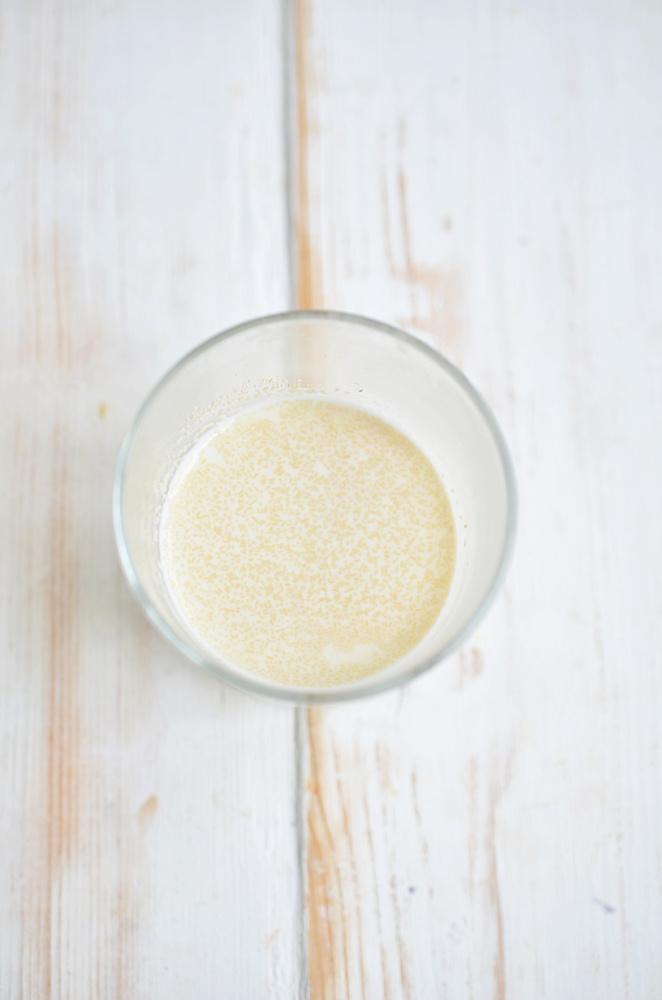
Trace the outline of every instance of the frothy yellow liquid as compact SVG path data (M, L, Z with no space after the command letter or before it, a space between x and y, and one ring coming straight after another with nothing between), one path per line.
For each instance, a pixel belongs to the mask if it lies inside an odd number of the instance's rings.
M443 486L431 463L414 443L390 424L364 411L328 402L309 399L276 403L243 415L219 428L188 461L171 488L164 511L161 535L163 561L169 588L187 625L212 649L241 668L283 684L318 688L354 682L395 662L420 641L436 621L450 589L456 559L456 535L451 507Z

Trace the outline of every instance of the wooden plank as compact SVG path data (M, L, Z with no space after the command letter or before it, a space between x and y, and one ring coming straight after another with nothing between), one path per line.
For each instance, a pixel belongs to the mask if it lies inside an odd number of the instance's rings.
M299 901L295 810L294 711L241 697L177 658L147 627L121 579L111 531L110 494L117 451L136 408L159 374L194 344L236 320L288 306L281 10L276 0L176 3L55 1L4 4L0 34L0 131L2 398L0 433L3 476L2 575L2 860L0 864L0 994L4 998L127 998L295 996L299 988Z
M308 713L307 856L308 958L312 998L561 997L649 998L658 994L661 980L662 856L660 849L660 574L662 539L659 529L662 324L660 265L662 122L660 117L662 16L655 4L512 4L298 0L296 11L298 106L298 259L300 305L346 309L401 323L436 344L472 378L496 411L513 449L519 476L522 512L517 554L504 595L462 653L410 687L367 703Z

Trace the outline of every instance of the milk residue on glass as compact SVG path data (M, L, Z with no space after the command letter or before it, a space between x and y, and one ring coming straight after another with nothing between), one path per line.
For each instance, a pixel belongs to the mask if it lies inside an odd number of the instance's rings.
M418 447L395 427L368 412L332 402L307 399L274 403L237 417L214 431L183 464L170 489L161 521L161 547L165 578L184 622L209 648L238 667L282 684L316 688L356 682L397 661L420 641L436 621L450 590L456 560L456 533L450 502L436 470Z

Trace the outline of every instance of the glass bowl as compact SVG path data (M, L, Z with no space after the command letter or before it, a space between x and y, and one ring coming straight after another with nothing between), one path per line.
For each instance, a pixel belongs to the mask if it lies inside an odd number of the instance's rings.
M464 375L433 348L399 329L370 319L331 311L297 311L263 317L238 325L209 339L190 352L160 380L139 411L121 449L114 486L113 511L116 538L122 568L139 603L159 632L179 651L226 682L246 692L300 704L337 702L375 694L408 681L439 663L460 646L477 627L501 586L513 547L516 515L516 494L513 467L505 440L489 408ZM435 625L419 643L397 662L355 683L323 688L296 687L277 683L247 671L213 653L189 628L174 604L165 581L160 556L159 533L161 515L170 482L185 454L218 423L264 402L309 396L361 407L390 422L416 443L436 468L452 503L457 531L457 561L451 591Z

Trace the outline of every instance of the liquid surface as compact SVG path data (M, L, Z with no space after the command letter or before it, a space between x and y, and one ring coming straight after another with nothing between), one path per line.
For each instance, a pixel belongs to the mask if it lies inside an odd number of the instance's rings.
M162 555L168 584L185 622L209 647L238 666L276 682L306 687L325 687L359 680L394 662L419 642L433 625L448 595L455 565L456 534L449 500L434 467L415 444L390 424L361 410L308 399L269 405L226 424L204 442L175 479L164 510L161 534Z

